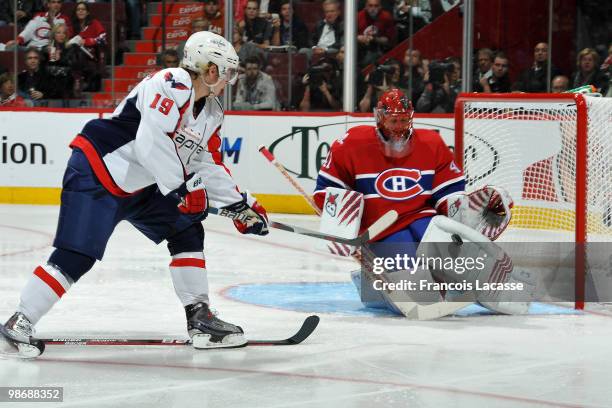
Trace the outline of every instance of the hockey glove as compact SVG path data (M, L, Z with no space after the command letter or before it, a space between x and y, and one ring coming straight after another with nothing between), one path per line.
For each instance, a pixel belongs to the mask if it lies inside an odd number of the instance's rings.
M197 215L196 219L199 221L204 220L208 214L208 197L200 175L192 175L182 186L175 190L181 201L178 205L178 208L181 213L189 215Z
M505 230L511 219L511 209L513 206L513 201L508 192L504 188L487 185L469 194L458 194L449 198L447 203L444 203L438 210L439 213L448 215L448 217L460 222L478 231L493 241L497 239L501 233Z
M234 225L239 232L243 234L252 234L264 236L268 234L268 219L266 211L248 192L242 193L243 200L223 208L243 214L251 218L246 223L234 220Z

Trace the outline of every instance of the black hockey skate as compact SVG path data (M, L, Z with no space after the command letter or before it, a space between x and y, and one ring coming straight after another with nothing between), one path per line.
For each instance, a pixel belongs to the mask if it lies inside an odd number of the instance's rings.
M247 346L247 340L241 327L225 322L215 316L217 315L211 311L206 303L199 302L195 304L186 306L187 328L193 343L193 347L197 349L222 348L232 348Z
M43 342L32 337L33 331L33 325L22 313L16 312L4 325L0 325L0 354L6 356L26 359L35 358L44 352L45 346Z

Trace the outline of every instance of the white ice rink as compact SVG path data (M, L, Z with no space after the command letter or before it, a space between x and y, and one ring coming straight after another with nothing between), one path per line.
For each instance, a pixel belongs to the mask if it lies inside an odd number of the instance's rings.
M349 271L356 268L352 261L318 253L314 240L275 230L265 239L240 236L228 220L212 216L205 222L207 263L213 304L220 312L220 317L243 327L250 338L278 338L292 334L306 316L315 312L322 317L318 330L302 345L282 347L253 347L229 350L197 351L189 347L49 346L42 357L33 361L0 360L0 386L64 386L64 403L0 403L1 407L247 407L612 407L612 314L599 313L516 316L481 316L453 317L430 322L407 321L402 318L356 312L337 299L330 299L330 304L298 303L293 310L259 306L230 298L228 287L253 283L349 282ZM73 287L37 327L39 337L186 337L183 310L173 290L167 267L169 259L165 245L155 246L128 224L121 223L110 243L104 260ZM0 319L5 320L14 312L22 286L38 264L47 261L59 207L1 205L0 210ZM276 216L276 219L314 226L313 217Z

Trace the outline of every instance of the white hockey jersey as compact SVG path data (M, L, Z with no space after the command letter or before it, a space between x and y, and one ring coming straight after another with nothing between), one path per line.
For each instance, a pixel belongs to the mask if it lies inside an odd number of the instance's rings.
M229 205L243 199L228 170L222 163L220 129L224 116L221 103L217 97L208 97L198 115L194 117L194 93L190 76L183 68L169 68L157 72L144 79L135 87L114 111L111 119L98 119L90 121L70 146L80 148L86 155L96 175L108 191L118 196L126 196L155 183L164 195L180 187L190 173L197 173L202 177L212 205L218 207Z
M42 12L34 15L34 16L27 24L21 33L18 35L17 40L20 45L26 45L30 47L34 47L40 49L48 45L50 40L51 25L49 23L49 16L48 12ZM71 36L72 29L70 19L64 14L60 13L55 16L53 20L53 25L66 24L68 28L68 37Z

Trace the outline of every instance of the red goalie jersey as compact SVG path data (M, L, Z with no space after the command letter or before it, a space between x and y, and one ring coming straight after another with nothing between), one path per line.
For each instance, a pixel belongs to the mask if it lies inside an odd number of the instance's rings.
M361 233L380 217L390 210L396 210L399 215L398 221L376 239L383 238L406 227L417 219L436 215L440 206L449 195L464 191L465 184L463 174L453 161L453 155L438 133L432 130L414 129L409 141L411 150L405 157L393 158L385 156L375 126L358 126L350 129L344 137L333 144L329 155L318 175L314 199L320 208L323 204L326 187L337 187L360 192L364 195L365 204L361 227Z

